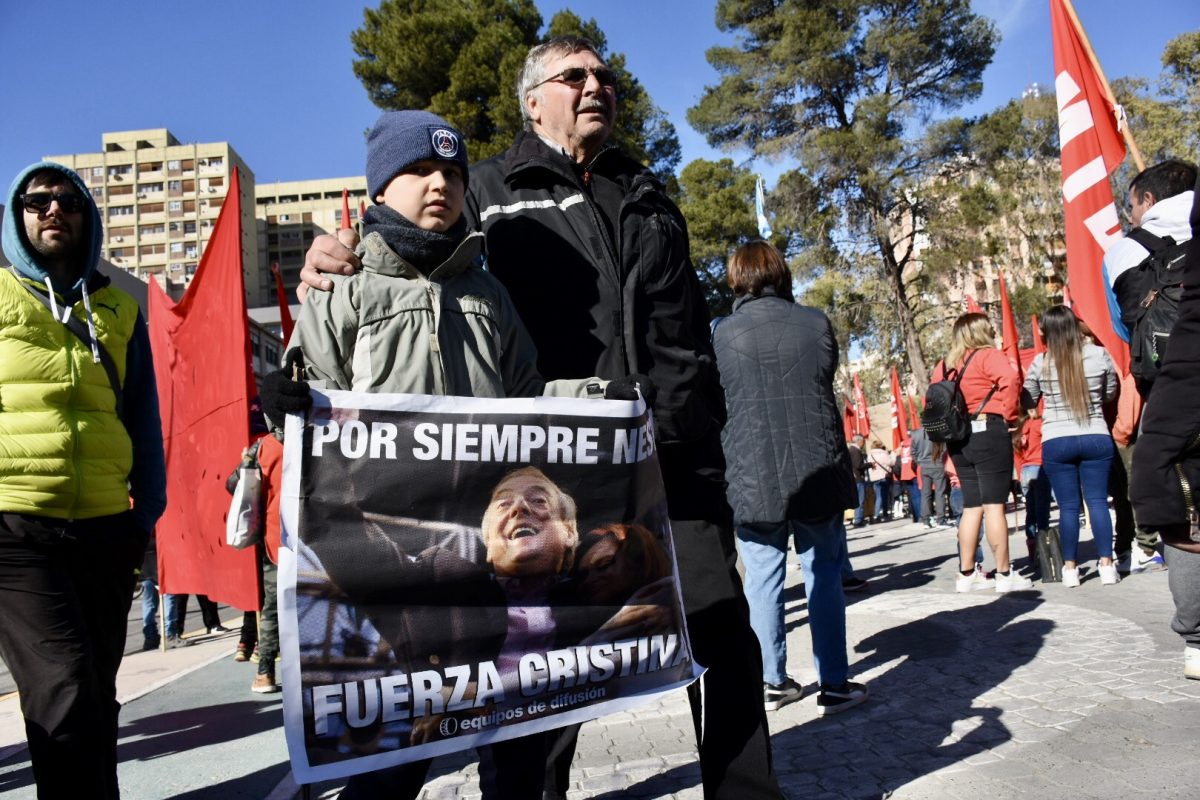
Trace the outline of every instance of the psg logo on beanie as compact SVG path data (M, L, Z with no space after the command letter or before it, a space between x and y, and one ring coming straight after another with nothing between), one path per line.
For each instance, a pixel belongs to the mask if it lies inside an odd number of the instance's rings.
M448 159L452 159L458 154L459 146L459 142L457 134L447 129L442 128L434 131L431 139L433 147L436 153L443 158Z

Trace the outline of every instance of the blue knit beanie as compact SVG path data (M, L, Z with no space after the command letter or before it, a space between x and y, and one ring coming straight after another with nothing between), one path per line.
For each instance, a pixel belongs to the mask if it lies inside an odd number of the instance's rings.
M369 134L366 173L368 194L373 199L383 192L393 177L410 165L420 160L441 160L456 163L461 167L465 186L468 175L468 158L466 144L461 134L443 119L427 111L405 110L386 112L381 116Z

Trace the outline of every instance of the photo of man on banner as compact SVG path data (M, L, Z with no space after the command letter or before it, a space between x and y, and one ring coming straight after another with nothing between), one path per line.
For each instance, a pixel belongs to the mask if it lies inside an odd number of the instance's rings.
M281 624L286 725L298 781L344 776L546 730L632 707L692 681L702 670L690 656L651 421L642 401L605 403L567 398L491 399L365 394L319 391L306 425L289 417L283 500L285 554L281 556Z

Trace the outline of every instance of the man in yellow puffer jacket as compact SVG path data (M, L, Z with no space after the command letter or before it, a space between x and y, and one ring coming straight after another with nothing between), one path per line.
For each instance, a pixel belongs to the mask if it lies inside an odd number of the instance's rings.
M147 328L134 300L97 271L102 233L100 215L84 182L67 167L45 161L25 169L13 182L4 212L2 242L12 267L0 271L0 653L18 685L39 798L119 798L116 769L117 717L115 678L123 654L134 580L149 534L165 506L165 471L158 405Z

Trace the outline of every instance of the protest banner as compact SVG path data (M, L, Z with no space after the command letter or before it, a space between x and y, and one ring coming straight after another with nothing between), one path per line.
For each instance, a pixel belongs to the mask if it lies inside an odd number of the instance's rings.
M579 722L640 705L699 676L687 638L652 421L643 403L556 398L494 399L316 391L308 419L288 418L285 440L279 604L285 725L294 776L300 783L343 777Z

